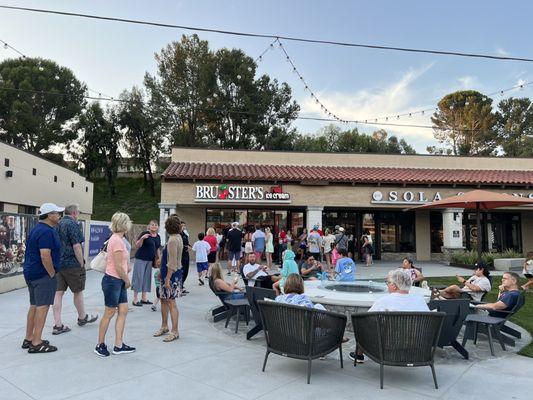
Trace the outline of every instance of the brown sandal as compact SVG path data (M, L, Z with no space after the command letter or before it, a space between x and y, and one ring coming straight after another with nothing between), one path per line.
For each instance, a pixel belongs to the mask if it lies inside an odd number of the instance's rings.
M163 340L163 342L171 342L175 340L179 339L179 335L178 333L170 332Z
M167 328L161 328L153 334L153 337L159 337L164 335L168 333L169 331L169 329Z

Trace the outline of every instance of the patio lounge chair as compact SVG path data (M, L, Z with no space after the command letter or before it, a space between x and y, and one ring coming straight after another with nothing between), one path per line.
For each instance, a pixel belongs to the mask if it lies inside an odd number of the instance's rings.
M267 344L267 348L262 370L265 371L269 354L273 353L283 356L308 361L307 372L307 383L310 384L311 368L312 360L322 357L338 349L340 353L340 365L343 369L342 342L347 319L345 315L323 310L262 300L257 300Z
M250 329L247 333L247 340L249 340L263 329L260 313L257 304L257 300L263 300L266 298L275 299L276 295L274 290L257 287L252 287L246 286L246 295L252 314L252 316L255 322L255 326Z
M491 355L494 356L493 336L497 338L503 350L506 352L505 343L514 347L514 340L505 335L502 331L507 328L513 331L513 329L505 326L505 324L509 318L522 308L525 303L525 298L522 292L517 302L511 310L507 311L498 310L499 313L503 313L507 316L501 318L483 314L469 314L465 320L466 329L463 338L462 344L464 347L468 339L473 339L475 345L477 342L477 336L479 332L487 334L488 338Z
M465 359L469 359L469 353L457 340L465 319L470 311L469 306L471 302L467 299L451 299L449 300L432 300L428 305L431 310L441 311L446 313L438 342L438 347L451 346L461 354Z
M437 379L434 367L434 356L444 319L446 315L444 312L365 312L363 313L356 313L351 316L356 342L365 355L380 365L380 386L383 390L384 370L384 365L406 367L430 366L432 372L435 388L438 389Z

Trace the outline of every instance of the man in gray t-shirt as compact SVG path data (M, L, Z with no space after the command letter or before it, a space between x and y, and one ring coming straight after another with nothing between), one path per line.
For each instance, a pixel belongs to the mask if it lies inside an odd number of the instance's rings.
M335 235L335 240L337 252L343 249L347 250L348 246L348 237L349 236L345 235L345 231L343 227L339 227L339 233Z

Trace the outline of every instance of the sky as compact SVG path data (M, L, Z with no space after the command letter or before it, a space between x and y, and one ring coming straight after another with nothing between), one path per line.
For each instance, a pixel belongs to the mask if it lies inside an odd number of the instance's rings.
M434 1L369 1L271 0L267 1L243 0L140 1L136 0L100 0L70 1L66 0L28 1L0 0L0 4L94 14L208 28L392 46L494 54L533 58L531 46L533 2L512 0ZM533 63L489 60L288 42L282 43L313 91L329 109L343 119L362 120L411 112L436 106L439 99L454 90L473 89L488 94L533 80ZM170 42L193 32L0 9L0 38L29 56L48 58L73 70L76 76L94 90L114 96L134 85L141 85L146 72L155 73L154 54ZM294 97L301 106L301 116L326 117L307 93L278 48L265 54L257 70L292 86ZM237 37L211 33L199 33L200 37L209 41L211 48L240 48L255 59L269 46L270 39ZM384 127L390 134L403 138L423 154L427 146L436 144L431 129L407 127ZM431 125L430 113L390 121L401 124ZM328 123L298 120L295 125L301 133L314 133ZM496 103L506 97L533 96L533 85L492 98ZM357 127L361 132L370 134L381 126L348 124L340 127ZM0 48L0 61L17 56L12 51Z

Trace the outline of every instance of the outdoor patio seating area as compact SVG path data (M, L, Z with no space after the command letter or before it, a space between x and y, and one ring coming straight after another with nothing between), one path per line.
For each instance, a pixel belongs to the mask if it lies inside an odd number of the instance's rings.
M247 341L247 333L255 326L252 318L247 328L243 319L236 334L234 319L224 328L226 317L216 323L211 311L223 305L207 286L188 286L190 294L178 300L180 312L180 339L170 344L151 336L160 325L160 314L145 307L133 308L128 317L124 339L138 348L135 354L101 359L92 353L97 337L97 325L73 326L76 317L70 293L64 301L64 321L72 327L72 332L57 336L51 336L52 319L48 318L44 336L60 348L56 353L47 355L30 355L21 349L27 305L27 293L25 288L2 295L2 323L0 327L0 343L3 350L0 355L0 399L126 399L130 400L151 398L166 399L201 399L215 397L219 399L330 398L388 398L400 396L416 399L439 398L447 399L492 398L529 399L531 359L516 355L515 351L531 340L527 334L518 339L516 347L502 351L498 347L492 357L485 335L480 335L476 346L470 340L466 345L469 355L468 361L450 345L435 349L434 361L439 388L435 391L429 367L405 368L385 366L384 390L379 389L380 365L370 359L355 368L346 355L355 348L352 332L345 332L351 341L342 345L344 368L340 368L340 359L338 350L313 361L311 383L307 384L307 365L305 361L270 354L264 373L262 368L267 348L264 333L259 330ZM88 272L86 302L88 310L101 313L103 302L100 286L101 274ZM371 272L377 279L389 266L380 266ZM163 383L170 381L176 389L172 394ZM428 274L436 266L423 266ZM58 370L71 372L58 375Z

